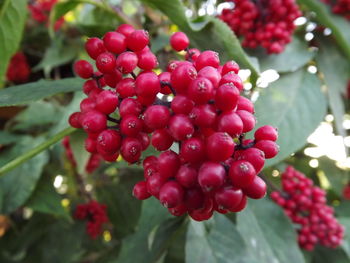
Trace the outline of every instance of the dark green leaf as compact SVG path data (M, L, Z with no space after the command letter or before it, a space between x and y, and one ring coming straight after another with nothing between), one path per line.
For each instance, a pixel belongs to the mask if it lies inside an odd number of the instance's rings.
M66 78L68 79L56 80L57 81L41 80L36 82L20 85L8 88L0 91L0 107L6 106L21 105L26 104L33 101L48 97L60 93L76 91L80 91L84 80L77 78Z
M343 126L343 118L345 113L345 109L343 101L343 96L346 92L347 83L350 77L350 68L349 61L344 58L344 57L332 42L324 38L319 39L319 51L316 59L319 70L321 71L324 77L324 81L327 87L328 93L328 98L330 107L335 119L335 122L338 133L344 137L346 136L346 132Z
M86 165L89 159L91 154L85 150L85 139L87 138L87 134L82 130L77 130L77 131L70 135L70 144L73 154L75 160L77 164L77 172L80 174L84 174Z
M319 246L314 250L312 263L349 263L350 259L349 258L343 249L339 248L335 249L323 247Z
M99 185L96 189L98 200L102 202L107 204L108 210L108 215L111 222L115 227L114 232L117 233L118 237L123 237L134 232L140 216L141 212L141 202L132 196L132 190L134 185L137 181L142 180L143 174L139 170L133 169L122 169L118 173L118 182L108 182L104 184Z
M16 52L19 46L22 36L22 34L27 14L27 0L5 0L1 8L0 13L0 72L0 89L4 82L4 76L6 72L8 64L12 55Z
M339 218L338 219L339 223L343 225L345 228L345 236L343 241L341 245L342 249L344 250L350 260L350 218L348 217L341 217Z
M251 70L253 77L257 77L259 70L255 62L249 57L247 55L242 48L239 41L233 32L225 23L218 19L213 17L206 17L202 20L198 22L189 22L185 14L185 8L180 0L165 1L159 0L139 0L142 2L149 5L165 14L174 23L189 36L193 45L201 49L211 49L219 53L222 60L224 61L232 59L236 60L240 64L242 68L247 68Z
M1 213L10 213L25 202L30 196L34 190L39 179L44 166L48 159L47 151L42 153L34 157L6 174L0 178L0 194L3 200L3 205L1 209ZM33 138L29 136L25 136L20 139L14 147L4 152L0 156L0 165L4 164L23 153L44 141L43 137Z
M26 204L29 207L36 211L62 217L64 218L71 219L71 218L67 210L64 209L61 203L62 199L60 195L56 191L53 185L51 178L47 176L43 176L37 185L34 192Z
M249 206L237 215L237 228L247 245L251 254L261 263L281 262L286 263L304 262L303 256L297 244L297 240L296 233L290 221L286 216L281 208L280 208L271 201L265 198L261 200L249 200Z
M0 148L2 144L3 145L8 145L13 143L17 141L19 137L20 136L4 131L0 131Z
M253 259L248 251L243 239L232 222L223 215L216 214L212 222L198 222L191 220L187 233L186 248L186 263L250 263L261 262Z
M133 263L137 262L148 263L152 263L152 258L150 249L149 238L153 230L157 228L157 226L170 217L170 215L166 209L160 205L158 200L153 198L142 202L142 211L137 230L135 233L123 239L119 258L110 262L125 263Z
M297 37L294 37L292 42L286 46L285 51L280 54L268 54L264 51L254 51L253 54L258 57L261 71L264 71L269 69L273 69L277 71L282 73L295 71L302 67L310 61L314 56L315 52L309 49L308 48L307 42L304 41Z
M321 1L317 0L298 0L299 3L305 5L309 10L313 11L316 15L316 20L323 25L331 29L332 30L332 34L346 56L350 59L350 24L342 17L338 15L333 14L328 6Z
M309 73L305 69L301 69L295 72L283 75L275 82L270 85L267 89L262 91L255 105L256 116L258 121L257 127L264 125L271 125L278 128L279 138L277 142L280 147L280 153L274 158L267 161L267 165L275 164L289 156L292 153L300 149L305 143L307 138L319 125L326 113L327 103L324 94L320 91L321 83L317 76Z

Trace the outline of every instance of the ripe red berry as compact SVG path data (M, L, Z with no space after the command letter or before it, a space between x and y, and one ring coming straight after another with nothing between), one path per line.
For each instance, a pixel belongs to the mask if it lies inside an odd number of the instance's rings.
M97 111L93 110L91 111L89 111L83 114L81 118L81 124L83 128L86 132L92 133L96 133L100 132L105 129L106 129L107 123L107 119L105 115Z
M209 50L202 52L198 57L195 62L195 66L198 71L207 66L212 66L210 67L218 68L220 64L220 61L218 53L210 50Z
M103 152L110 153L114 153L118 152L121 146L121 143L122 139L120 135L117 131L113 130L104 130L98 135L97 140L97 147L103 151Z
M236 62L231 60L231 61L226 62L223 66L221 74L224 75L230 72L235 72L233 73L238 74L240 68L238 64Z
M215 96L215 101L216 105L220 110L227 111L232 110L236 108L239 96L239 91L233 84L227 83L228 84L221 85L217 90Z
M138 59L137 55L134 53L129 51L121 53L116 60L116 66L118 70L124 74L127 74L133 72L133 70L137 67Z
M235 145L232 138L226 133L221 132L217 132L208 137L206 144L206 150L208 158L213 161L224 161L233 155Z
M127 115L122 118L120 124L120 130L123 135L130 137L137 137L141 131L142 129L142 122L137 116L133 115Z
M90 57L95 60L100 54L106 51L103 41L101 39L94 37L93 38L89 38L85 44L85 48Z
M267 140L276 141L278 137L277 129L271 126L267 125L266 125L257 129L254 134L254 137L256 141L263 140Z
M241 117L233 111L228 111L230 112L225 112L220 115L218 119L218 131L227 133L231 136L234 137L238 137L243 131L243 123Z
M181 185L175 181L169 181L163 185L160 190L159 195L159 199L163 206L168 207L166 208L171 208L175 207L179 205L183 202L184 196L184 191Z
M120 33L116 32L108 32L104 35L103 39L104 45L108 51L117 54L119 54L125 51L126 49L126 39L124 35Z
M170 118L168 126L169 126L169 131L173 138L178 141L184 140L190 138L194 132L194 128L192 123L190 119L185 115L181 114L176 114Z
M197 71L192 65L184 64L175 68L171 75L171 85L173 86L177 93L181 94L185 94L192 80L194 80L197 76Z
M207 66L203 68L198 72L198 78L205 78L209 80L212 84L214 88L217 88L219 84L221 77L221 76L217 69L213 67L209 66Z
M182 32L175 32L170 38L170 43L173 49L177 51L181 51L186 49L189 45L189 40L186 34Z
M219 85L230 84L234 85L239 91L242 91L243 89L243 83L240 77L236 74L232 72L230 72L222 76L222 77L220 81Z
M174 141L172 137L166 129L158 129L153 132L151 142L152 146L159 151L164 151L170 148Z
M116 61L115 57L112 53L108 52L103 52L105 53L101 53L96 59L96 66L100 72L101 71L103 73L113 73L116 67Z
M139 161L141 154L142 150L142 146L141 142L138 139L134 138L128 137L123 139L121 147L121 154L124 160L125 160L130 163L134 163L138 161Z
M224 209L233 209L239 205L242 200L243 196L243 194L241 190L240 189L236 189L231 186L226 186L228 187L223 187L219 189L219 190L215 192L215 200L219 207L223 208Z
M135 89L134 91L135 85L135 81L131 78L123 78L116 86L116 90L118 94L121 98L126 98L135 96Z
M134 197L140 200L144 200L149 198L151 195L147 190L147 183L145 181L141 181L137 183L136 183L133 189L132 193Z
M158 198L159 194L159 192L163 184L165 183L166 179L162 177L157 173L156 173L151 176L148 177L146 181L147 183L147 190L149 193L157 198Z
M218 189L219 188L223 185L225 180L226 174L224 167L219 163L213 162L204 162L201 166L198 173L198 181L203 190L203 191L207 192Z
M265 157L264 153L260 150L255 148L250 148L243 151L240 156L239 159L248 161L250 163L254 166L254 168L257 174L261 171L264 165L265 161Z
M71 126L75 128L82 128L82 125L80 119L81 121L81 116L82 116L80 112L75 112L71 114L68 121L70 125Z
M92 77L93 73L93 68L91 64L88 61L84 60L79 60L74 63L74 70L76 74L80 77L84 79L88 79L88 78Z
M256 142L254 146L254 147L259 149L264 152L265 158L268 159L275 157L278 153L279 152L279 148L277 144L273 141L267 140L261 140L257 142Z
M138 57L138 67L144 70L151 70L157 67L158 66L158 62L157 58L152 52L148 51L142 51L137 55Z
M126 37L135 31L134 27L132 25L126 24L121 24L121 26L120 24L116 30L117 32L122 34Z
M229 171L229 175L231 179L233 186L240 188L248 187L253 181L256 175L256 172L252 164L247 161L241 160L237 160L239 161L234 161L231 166Z
M185 115L189 114L192 110L194 106L194 102L186 96L180 95L176 95L178 96L175 96L171 103L171 108L174 113L181 114L185 114Z
M142 111L142 107L141 105L136 99L132 98L125 98L121 103L119 107L119 113L121 117L126 117L124 116L131 115L138 116L140 115Z
M214 125L217 116L216 111L214 106L209 104L203 104L205 105L200 105L193 108L193 109L189 115L190 119L194 122L194 124L200 127L211 127Z
M249 132L250 131L254 129L256 123L256 119L255 119L254 115L247 111L243 110L239 110L235 113L237 113L241 119L243 123L243 133Z
M168 108L164 106L160 105L153 105L148 107L144 113L144 121L147 126L152 130L161 129L167 126L168 123L170 118L170 112Z
M197 180L198 176L196 169L188 165L182 165L178 170L175 177L178 183L179 182L183 187L188 188L192 188L199 184Z
M198 163L204 160L206 155L205 146L204 142L200 139L196 138L190 138L182 143L181 146L180 152L180 156L185 162L194 163Z
M135 91L138 97L155 97L158 92L159 94L160 88L160 82L157 75L153 72L149 72L141 74L137 78L135 84Z
M96 102L96 109L101 112L105 114L109 114L113 113L116 109L119 103L119 101L118 97L115 92L109 91L110 90L105 90L103 91L97 95Z
M253 182L248 186L244 188L243 189L244 194L253 199L258 199L263 198L266 194L266 184L259 176L255 176Z
M163 152L159 155L157 165L158 165L158 169L161 176L167 179L175 176L181 164L178 154L170 150Z
M239 96L237 106L237 110L244 110L249 112L253 114L254 112L254 106L252 102L248 99L242 96Z
M138 51L140 51L146 47L149 43L149 36L147 31L143 30L136 30L129 35L128 35L126 39L127 47L131 50L135 52Z
M189 86L187 96L197 104L204 104L208 102L209 100L213 98L214 94L214 89L213 85L208 79L204 78L197 78L191 82Z
M90 80L85 81L84 85L83 86L83 92L88 95L89 95L90 92L95 89L99 89L98 88L97 84L95 80L90 79Z

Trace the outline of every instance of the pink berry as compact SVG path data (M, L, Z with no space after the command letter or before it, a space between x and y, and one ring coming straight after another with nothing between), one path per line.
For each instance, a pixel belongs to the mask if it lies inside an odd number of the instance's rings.
M170 43L173 49L177 51L181 51L186 49L189 45L189 41L190 42L186 34L182 32L175 32L170 38Z

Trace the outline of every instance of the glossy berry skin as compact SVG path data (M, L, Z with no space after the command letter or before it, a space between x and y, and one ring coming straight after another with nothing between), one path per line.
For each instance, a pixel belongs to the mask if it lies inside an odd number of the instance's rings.
M255 143L254 147L259 149L264 152L265 158L268 159L275 157L278 153L279 152L279 148L277 144L273 141L267 140L259 140L259 141Z
M112 73L105 73L103 77L103 79L108 86L114 89L116 88L116 86L123 77L121 72L119 70L115 69Z
M115 65L119 71L123 73L123 74L127 74L133 72L133 71L137 66L138 62L138 58L136 54L128 51L121 54L120 54L116 60Z
M225 180L226 174L224 167L219 163L213 162L206 162L201 165L201 166L198 173L198 181L204 192L209 192L213 190L217 189L223 185Z
M248 187L253 181L256 175L256 172L252 164L247 161L242 160L238 160L238 161L233 162L229 170L229 176L234 186L240 188Z
M204 204L205 198L205 196L203 192L200 188L195 187L187 190L185 195L185 199L184 202L188 210L190 211L202 208Z
M171 85L173 86L177 93L182 94L186 93L189 86L192 80L196 79L197 75L197 73L196 69L192 66L187 64L183 64L175 68L171 75Z
M195 63L196 68L198 71L207 66L212 66L210 67L218 68L220 64L219 56L217 52L212 51L208 50L210 51L205 51L200 54L196 60Z
M102 40L98 38L94 37L93 38L89 38L85 44L85 48L90 57L95 60L100 54L106 51L106 49Z
M206 153L205 148L205 144L201 139L195 138L190 138L182 143L180 151L180 155L182 159L186 162L191 163L198 163L204 160L205 158Z
M205 66L207 67L202 68L198 73L197 77L200 78L205 78L209 80L212 84L215 89L218 87L221 77L221 76L217 69L213 67L209 66Z
M100 72L105 73L111 73L115 70L116 66L116 61L115 57L112 53L108 52L104 52L99 55L96 60L96 66Z
M181 164L180 159L177 153L173 152L175 151L168 150L168 151L163 152L159 155L157 164L159 172L162 177L167 179L175 176Z
M140 158L142 149L142 145L140 141L139 140L135 138L128 137L123 139L121 147L121 151L120 151L123 158L125 160L130 163L134 163L138 161Z
M189 45L189 40L187 36L187 35L182 32L175 32L170 38L170 44L174 50L179 51L185 50Z
M164 106L160 105L153 105L148 107L144 114L144 121L147 126L151 129L153 130L160 129L164 128L168 123L170 118L170 112L168 108Z
M194 102L186 96L181 95L177 95L172 101L171 104L171 108L174 113L181 114L185 114L185 115L189 114L192 110L194 106Z
M259 199L263 198L266 194L267 189L266 184L259 176L255 176L253 182L243 189L244 194L253 199Z
M267 125L266 125L257 129L254 134L254 137L256 141L263 140L267 140L276 141L278 137L277 129L271 126Z
M225 112L220 115L218 119L218 131L227 133L228 134L232 137L238 137L241 133L242 135L244 125L243 124L242 120L239 116L239 115L232 111L228 112Z
M172 145L174 141L172 137L166 129L158 129L153 132L151 142L152 146L158 150L159 151L164 151L170 148Z
M131 50L135 52L138 51L140 51L146 47L149 43L149 36L147 31L143 30L136 30L129 35L128 35L126 39L127 47Z
M213 161L224 161L229 158L233 154L235 145L231 137L226 133L221 132L217 132L208 137L206 144L206 150L208 158Z
M195 168L192 167L188 165L182 165L178 170L175 177L178 183L179 182L183 187L188 188L196 187L195 186L199 184L198 183L197 178L198 178L198 174Z
M237 104L237 110L244 110L249 112L253 114L254 112L254 106L253 104L249 99L242 96L239 96Z
M142 74L137 77L135 84L135 91L138 97L152 97L156 96L156 94L160 92L160 83L158 77L155 73L151 72L147 72Z
M122 139L120 135L117 131L113 130L104 130L98 135L97 140L97 144L100 149L104 152L109 153L115 153L120 150Z
M92 110L83 114L81 118L81 124L83 128L86 132L96 133L100 132L106 128L107 124L107 119L105 115L97 111Z
M186 52L185 59L188 61L193 61L193 62L197 59L201 52L199 52L201 51L195 48L192 48L190 49Z
M119 97L124 98L132 97L135 96L135 89L134 91L135 85L135 81L131 78L123 78L116 86L116 91L119 96Z
M132 25L126 24L121 24L121 26L120 24L116 30L116 32L123 34L126 38L128 36L135 31L134 27Z
M159 195L159 199L163 206L164 206L168 208L173 208L179 205L183 202L184 196L184 191L181 185L175 181L169 181L163 185L160 190Z
M147 183L147 190L151 195L156 197L157 198L159 197L159 193L162 186L165 183L166 179L162 177L157 173L150 176L148 177L146 181Z
M233 73L238 74L240 68L238 64L236 62L231 60L231 61L226 62L223 66L221 74L224 75L230 72L235 72Z
M139 116L140 115L142 111L142 107L140 103L136 100L132 98L125 98L121 103L119 107L119 112L122 118L123 117L129 115Z
M134 187L132 192L133 196L139 200L143 200L147 199L152 196L151 195L147 190L147 185L146 181L141 181L137 183L136 183Z
M231 186L227 186L229 187L224 187L215 192L215 200L216 202L219 206L220 207L224 209L233 209L239 205L242 200L243 196L243 194L241 190L240 189L236 189Z
M208 102L209 100L213 98L214 94L214 89L213 85L208 79L204 78L197 78L190 83L187 94L189 95L187 96L197 104L204 104Z
M264 165L265 161L265 157L264 153L260 150L256 148L250 148L244 151L243 151L239 158L239 159L248 161L250 163L253 165L255 170L257 174L260 173Z
M96 110L97 110L105 114L109 114L114 112L116 109L119 103L118 97L115 92L110 91L108 90L104 90L97 95L96 102Z
M249 132L250 131L254 128L256 123L256 119L255 119L254 115L247 111L243 110L239 110L235 113L237 113L241 119L243 123L243 133Z
M74 70L76 74L80 77L84 79L88 79L88 78L92 77L93 73L93 68L91 64L88 61L84 60L80 60L74 63Z
M169 131L172 136L174 139L179 141L187 139L191 137L194 132L194 128L192 124L190 119L185 115L181 114L176 114L170 118L168 126L169 126Z
M137 116L133 115L126 115L121 121L120 126L120 130L123 135L130 137L134 137L138 136L142 129L142 122Z
M246 195L243 194L241 202L235 207L228 210L231 212L235 212L236 213L241 211L246 207L247 203L247 199Z
M138 62L137 66L142 69L145 70L151 70L157 67L158 66L158 62L157 58L152 52L148 51L142 51L137 55L138 57Z
M79 112L75 112L71 114L68 121L70 125L71 126L75 128L82 128L81 121L80 123L81 113Z
M215 101L216 105L220 110L227 111L234 110L237 105L239 97L239 90L232 84L227 83L229 84L220 85L216 92L215 97Z
M126 49L126 39L124 35L120 33L116 32L109 32L105 34L103 38L104 45L108 51L117 54L119 54L125 51Z
M219 84L220 85L228 84L233 85L240 91L244 90L243 89L243 83L240 77L236 74L232 72L230 72L221 77Z
M211 127L214 125L217 118L217 114L213 105L205 104L204 105L200 105L193 108L193 109L189 115L194 124L200 127Z

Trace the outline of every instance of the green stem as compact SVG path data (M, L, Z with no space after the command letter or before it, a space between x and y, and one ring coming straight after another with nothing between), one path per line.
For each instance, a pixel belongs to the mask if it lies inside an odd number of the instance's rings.
M76 129L70 127L58 133L48 140L22 155L14 159L0 168L0 176L4 175L11 170L40 153L52 145L56 143L62 139L64 137L74 132Z

